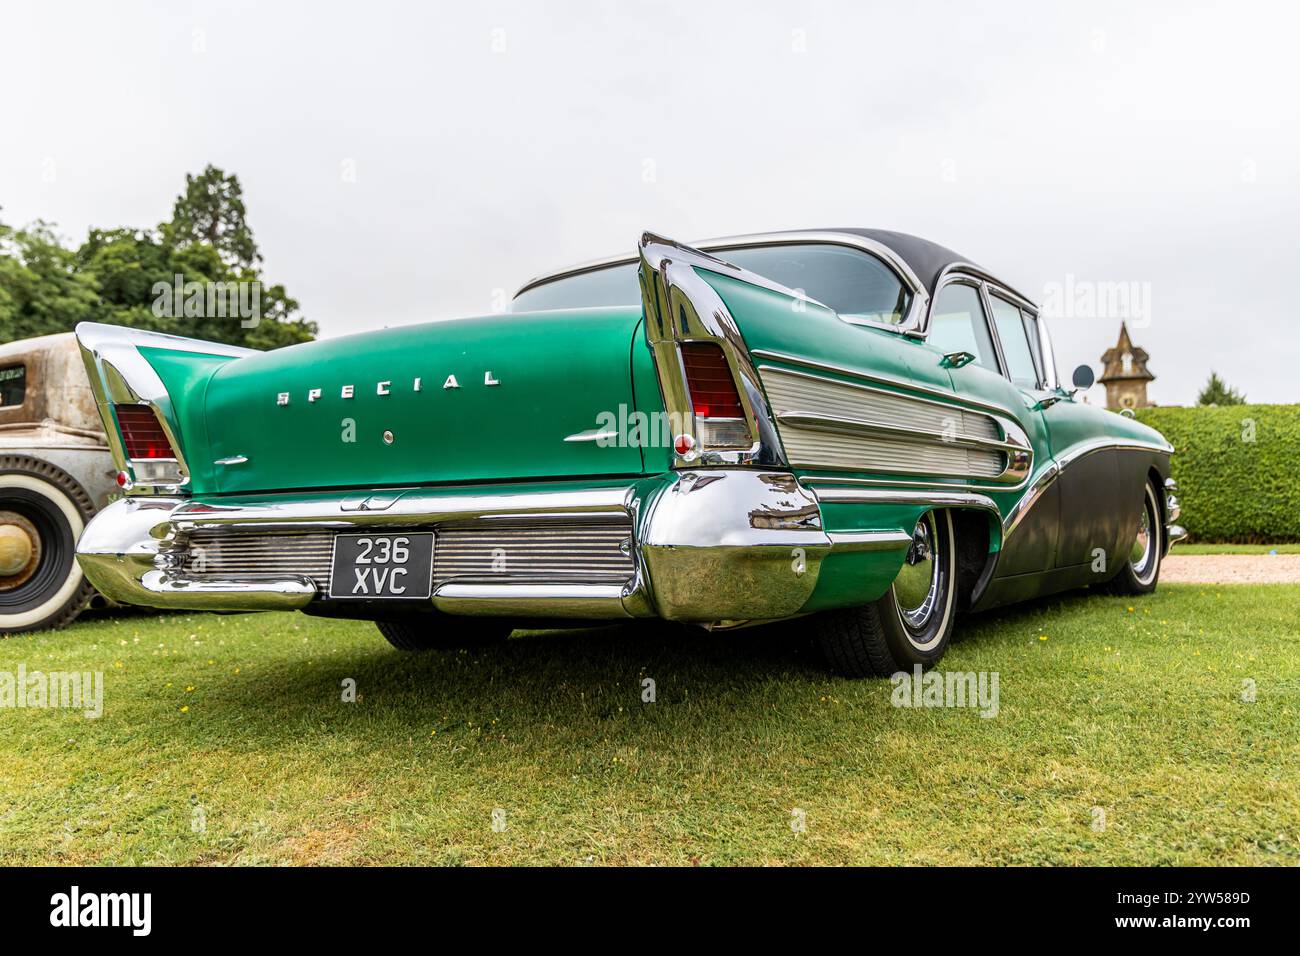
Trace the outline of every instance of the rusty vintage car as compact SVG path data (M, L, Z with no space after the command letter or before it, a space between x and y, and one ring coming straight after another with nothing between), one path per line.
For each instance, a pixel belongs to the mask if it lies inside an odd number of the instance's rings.
M75 545L87 521L119 491L114 478L117 474L74 334L64 333L0 344L0 635L60 626L72 621L96 595L76 560Z

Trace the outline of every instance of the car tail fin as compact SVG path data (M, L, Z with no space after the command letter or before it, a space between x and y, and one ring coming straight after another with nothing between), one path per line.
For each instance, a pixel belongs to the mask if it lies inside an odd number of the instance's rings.
M708 254L647 232L640 241L640 278L647 337L654 355L659 382L673 430L674 465L679 468L729 464L776 465L784 460L774 420L742 333L721 297L696 269L718 272L768 287L774 283Z
M122 327L82 322L75 331L100 416L119 472L118 483L128 493L178 493L189 483L190 473L183 453L185 396L171 394L150 357L194 358L196 375L209 375L215 363L253 354L256 350Z

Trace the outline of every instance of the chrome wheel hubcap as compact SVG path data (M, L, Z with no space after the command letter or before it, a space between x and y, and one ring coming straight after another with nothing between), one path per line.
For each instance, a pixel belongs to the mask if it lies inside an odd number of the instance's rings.
M1139 521L1138 532L1130 550L1130 560L1134 575L1144 584L1150 581L1154 574L1159 562L1159 529L1158 525L1159 517L1150 489L1148 487Z
M938 567L935 551L935 533L932 514L926 513L916 525L904 564L894 583L894 596L900 612L906 622L917 628L923 628L934 610L937 600L939 582Z

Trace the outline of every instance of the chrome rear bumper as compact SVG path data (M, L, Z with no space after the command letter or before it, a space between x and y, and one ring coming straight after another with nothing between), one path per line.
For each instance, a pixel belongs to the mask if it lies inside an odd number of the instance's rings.
M276 541L350 530L417 529L435 532L435 570L432 606L447 613L540 618L609 618L653 617L705 623L782 618L798 614L815 589L822 559L832 551L905 550L910 538L899 530L827 534L816 498L790 474L732 469L685 472L623 485L591 488L444 490L415 489L346 496L238 502L135 497L114 502L88 525L78 545L78 558L89 580L108 597L122 603L195 610L298 610L326 598L319 554L295 571L292 557L274 557ZM545 537L547 545L505 562L499 574L474 550L477 542L513 548L520 528ZM192 540L230 542L229 553L245 556L270 555L247 570L216 560L211 568L194 562ZM439 575L439 546L452 555ZM272 547L249 547L256 540Z

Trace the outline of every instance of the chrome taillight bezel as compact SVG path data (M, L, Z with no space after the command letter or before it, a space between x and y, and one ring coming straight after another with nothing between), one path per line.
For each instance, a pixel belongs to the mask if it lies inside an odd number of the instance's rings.
M647 337L653 355L665 408L674 423L673 467L690 468L711 465L785 465L786 460L765 395L742 334L718 292L696 271L700 268L770 287L770 282L712 256L646 232L640 241L640 279ZM680 345L694 342L711 342L720 347L735 382L743 414L744 432L720 442L707 421L695 415Z
M154 404L147 402L119 402L111 404L113 420L118 432L119 442L113 444L121 450L120 466L128 481L122 486L124 493L176 492L188 483L189 477L178 451L175 434L166 419ZM133 456L127 427L123 425L121 409L145 408L158 425L163 440L170 455Z

